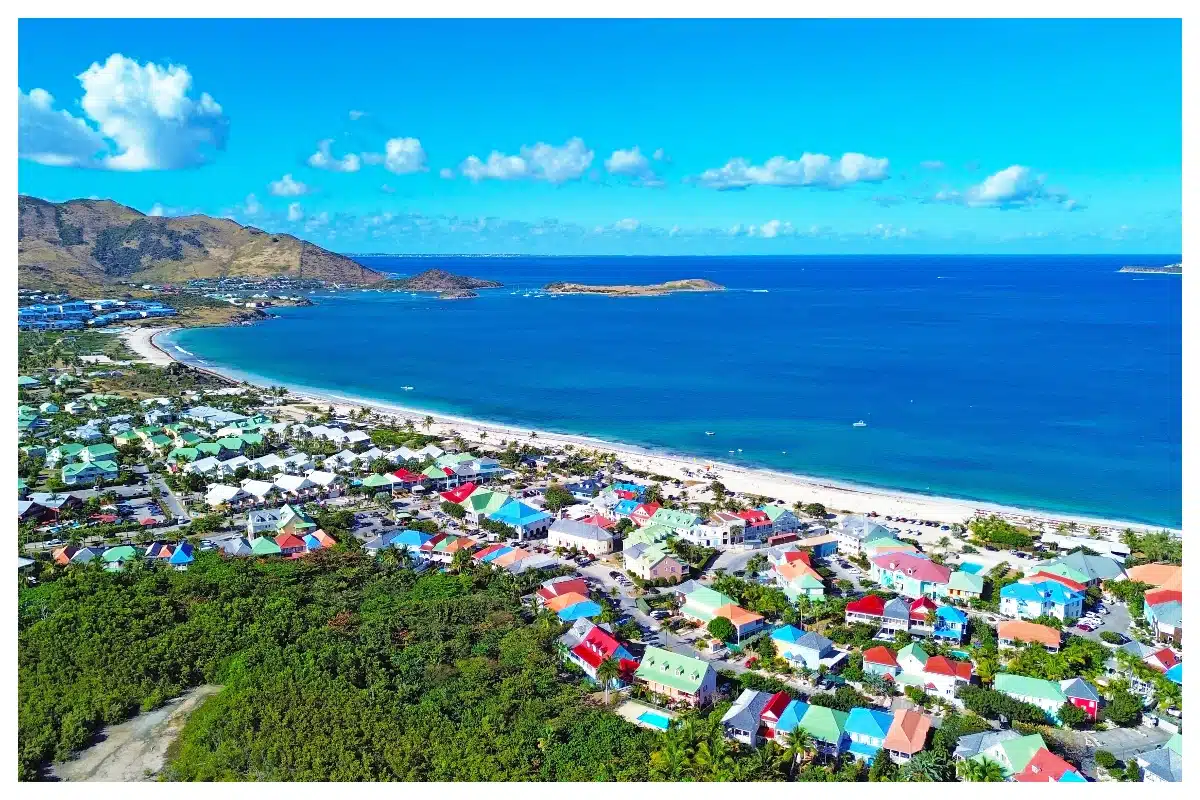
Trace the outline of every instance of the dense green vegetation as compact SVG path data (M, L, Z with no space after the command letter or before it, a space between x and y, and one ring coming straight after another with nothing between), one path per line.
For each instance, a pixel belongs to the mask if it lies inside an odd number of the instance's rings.
M1021 549L1031 547L1034 538L1028 530L1011 524L996 516L991 516L986 518L976 518L969 523L968 527L971 532L979 541L1001 547Z
M568 672L554 650L562 625L551 615L526 620L518 598L540 578L472 570L418 576L390 557L377 562L356 553L336 550L298 561L227 560L203 553L186 573L135 566L117 574L89 568L45 572L39 586L21 588L19 599L19 768L22 779L35 779L46 764L84 747L98 730L207 681L226 687L192 715L175 746L167 777L178 779L311 780L645 780L657 736L585 701L586 688Z
M1182 564L1182 539L1165 531L1140 535L1131 529L1126 529L1120 538L1131 550L1131 554L1127 561L1127 567L1143 563L1160 562L1178 565Z

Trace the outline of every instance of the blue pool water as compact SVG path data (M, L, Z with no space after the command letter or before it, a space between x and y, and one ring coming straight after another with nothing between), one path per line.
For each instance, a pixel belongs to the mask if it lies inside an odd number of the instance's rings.
M670 719L658 713L647 711L639 715L638 719L646 724L664 731L668 730L670 723Z
M964 650L949 650L950 655L957 659L962 660L966 660L970 658L970 653Z
M982 565L970 562L961 562L957 568L961 571L970 574L976 574L983 569Z
M507 286L461 302L397 293L356 292L316 298L316 307L278 309L280 318L257 326L185 330L173 340L207 364L273 382L545 430L588 435L697 457L909 491L1177 527L1181 524L1181 281L1177 276L1118 274L1121 264L1167 264L1180 258L1171 256L620 258L361 258L369 267L409 274L431 267L500 280ZM555 280L628 283L706 277L730 288L726 292L639 298L525 296L525 291Z

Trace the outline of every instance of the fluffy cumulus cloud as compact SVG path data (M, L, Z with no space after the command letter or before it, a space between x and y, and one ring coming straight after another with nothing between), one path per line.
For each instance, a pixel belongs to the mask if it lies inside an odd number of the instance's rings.
M1046 187L1045 176L1034 172L1030 167L1014 165L989 176L982 182L962 192L945 188L934 195L933 201L961 204L972 207L1010 209L1028 207L1043 203L1060 205L1069 211L1081 208L1080 204L1071 198L1063 191Z
M361 167L361 159L357 154L349 153L340 158L335 157L332 152L333 139L325 139L318 143L316 152L311 155L307 160L308 165L314 168L331 171L348 173L357 172Z
M290 222L298 222L304 218L304 212L300 202L293 202L288 205L287 212L287 220Z
M782 156L773 157L761 165L755 165L742 158L733 158L723 167L706 170L694 180L702 185L719 190L738 190L757 185L787 187L802 187L807 186L835 189L861 182L879 182L888 179L889 161L885 158L875 158L857 153L847 153L838 159L822 154L805 153L798 159L792 160Z
M663 186L663 182L656 172L651 162L640 150L637 145L628 150L615 150L604 163L605 168L609 174L616 176L623 176L633 178L636 185L655 187ZM662 161L666 156L661 148L653 152L652 158L656 161Z
M230 124L220 105L205 91L194 97L191 72L183 65L142 64L115 52L103 64L95 63L77 77L85 93L79 102L85 117L77 117L64 110L55 110L53 96L38 88L26 94L19 92L19 156L50 166L72 166L131 171L183 169L205 164L213 151L224 149Z
M291 197L300 196L309 193L310 189L306 184L294 179L292 175L288 173L278 180L270 182L268 185L269 190L272 195L282 197Z
M27 94L18 89L18 143L19 157L49 166L81 166L97 164L96 159L109 148L103 137L83 120L72 115L67 111L54 109L54 99L46 90L34 89Z
M574 137L559 147L541 142L532 146L522 146L519 155L507 155L494 150L485 161L473 155L464 160L459 167L459 173L474 181L488 180L516 180L525 179L543 181L556 184L577 180L585 174L594 159L594 152L587 147L581 138Z
M426 171L426 155L419 139L413 138L393 138L386 141L385 150L384 165L387 170L400 175Z

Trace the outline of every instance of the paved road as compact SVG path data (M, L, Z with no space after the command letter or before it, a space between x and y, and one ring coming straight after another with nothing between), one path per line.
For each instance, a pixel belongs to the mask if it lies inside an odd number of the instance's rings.
M181 518L191 520L191 515L175 493L167 484L162 476L154 476L150 484L157 487L160 491L163 499L175 520Z

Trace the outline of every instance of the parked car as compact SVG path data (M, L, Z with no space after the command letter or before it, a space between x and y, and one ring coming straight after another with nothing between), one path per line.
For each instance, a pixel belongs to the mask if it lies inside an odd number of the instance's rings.
M1097 628L1094 625L1085 621L1077 624L1077 629L1087 632L1092 632Z

